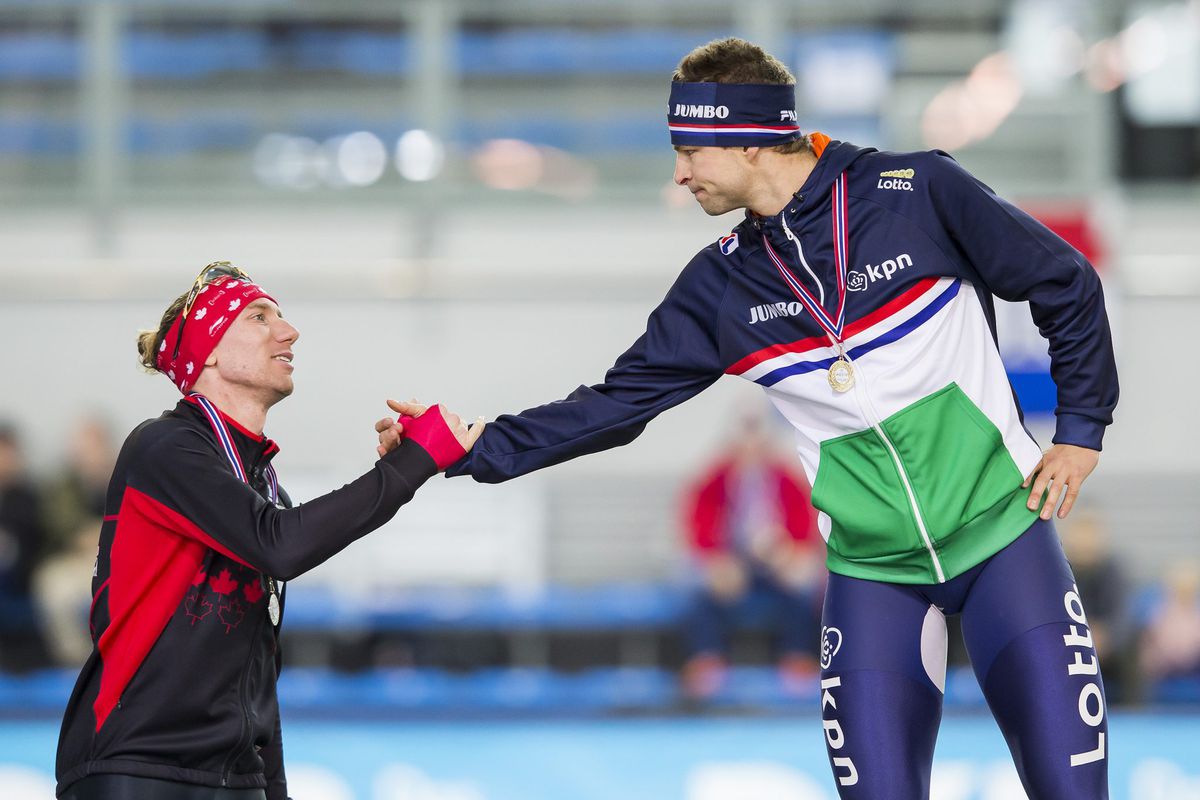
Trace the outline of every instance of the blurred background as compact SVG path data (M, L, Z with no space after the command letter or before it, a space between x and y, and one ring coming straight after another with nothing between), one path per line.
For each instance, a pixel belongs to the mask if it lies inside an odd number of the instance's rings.
M171 384L138 372L134 340L207 262L228 258L256 276L299 329L295 395L272 412L267 433L281 443L280 480L301 501L340 485L370 467L385 397L439 401L467 417L517 411L599 381L694 252L736 226L740 217L707 218L671 179L673 157L662 117L670 73L682 54L711 39L736 33L764 45L796 73L801 128L887 150L941 148L1086 253L1104 278L1123 392L1100 464L1063 533L1100 651L1110 703L1112 796L1137 800L1200 799L1200 435L1194 330L1200 306L1200 0L738 0L589 0L144 0L0 0L0 785L6 798L50 797L58 719L89 646L85 633L101 496L117 449L131 427L176 402ZM753 388L730 378L654 422L637 443L498 486L435 479L385 528L288 586L282 698L292 795L299 800L473 800L619 798L814 800L835 797L820 730L812 627L821 592L820 546L803 514L764 533L758 564L714 546L713 526L727 523L711 489L747 465L789 477L795 497L808 495L783 430ZM960 647L954 640L934 785L936 800L1005 800L1024 796ZM1034 432L1048 445L1055 397L1043 345L1024 305L1000 308L1002 351Z

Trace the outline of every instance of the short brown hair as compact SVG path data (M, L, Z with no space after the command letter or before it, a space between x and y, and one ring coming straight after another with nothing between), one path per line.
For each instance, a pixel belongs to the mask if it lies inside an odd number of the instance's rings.
M782 62L751 42L735 37L721 38L696 48L683 57L673 75L673 82L702 82L789 85L796 85L795 77ZM804 137L772 148L783 154L801 153L811 149L808 137Z
M163 314L157 329L139 330L137 338L137 347L141 366L149 372L158 372L157 357L166 335L180 314L190 292L190 290L180 295L171 303Z

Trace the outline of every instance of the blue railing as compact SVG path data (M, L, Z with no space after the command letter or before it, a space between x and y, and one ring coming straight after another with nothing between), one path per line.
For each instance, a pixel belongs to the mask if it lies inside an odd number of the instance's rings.
M184 81L224 74L287 71L329 71L369 77L411 75L415 65L413 36L406 32L341 31L316 28L291 30L279 35L252 29L200 30L183 33L131 30L122 40L123 62L131 77L143 80ZM681 54L722 33L718 31L681 32L674 29L653 29L586 31L562 28L527 28L493 32L460 31L450 45L455 71L468 76L651 74L659 77L673 69ZM82 41L74 34L61 33L0 34L0 81L64 81L77 79L82 69Z

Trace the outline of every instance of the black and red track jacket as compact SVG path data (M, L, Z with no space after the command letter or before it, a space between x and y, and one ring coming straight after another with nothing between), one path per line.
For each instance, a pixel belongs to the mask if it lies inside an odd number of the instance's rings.
M231 788L266 788L269 800L286 799L276 682L280 666L278 631L268 618L269 577L287 581L317 565L389 520L437 470L433 459L415 442L405 441L352 483L297 507L280 491L281 508L270 503L264 470L279 447L225 417L250 484L236 477L204 414L193 401L181 400L176 407L134 429L122 448L109 486L94 578L90 624L94 648L77 681L63 720L56 765L58 795L87 774L115 773Z

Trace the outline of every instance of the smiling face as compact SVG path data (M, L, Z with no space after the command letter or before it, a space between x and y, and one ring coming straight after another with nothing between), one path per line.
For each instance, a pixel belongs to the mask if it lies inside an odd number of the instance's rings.
M749 206L751 179L746 149L738 147L711 147L675 146L676 164L673 178L675 183L689 189L705 212L712 217Z
M285 320L279 308L272 300L263 297L249 304L227 330L205 364L204 377L206 382L214 381L231 390L262 402L264 407L268 407L291 394L294 388L293 377L292 348L300 333Z

